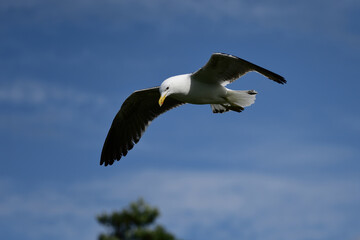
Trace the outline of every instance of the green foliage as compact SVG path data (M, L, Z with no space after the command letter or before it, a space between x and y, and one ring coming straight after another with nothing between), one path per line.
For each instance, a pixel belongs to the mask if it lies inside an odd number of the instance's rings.
M174 236L166 231L161 225L157 225L151 228L159 214L158 209L150 206L142 199L140 199L135 202L133 202L126 208L119 212L114 212L111 214L102 214L97 217L98 222L103 225L107 227L109 230L108 234L102 234L99 236L99 240L175 240Z

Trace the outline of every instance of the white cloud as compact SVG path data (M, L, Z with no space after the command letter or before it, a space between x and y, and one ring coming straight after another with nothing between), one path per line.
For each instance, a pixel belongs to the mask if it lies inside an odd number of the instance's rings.
M92 104L95 106L103 105L106 103L106 99L98 95L79 91L69 87L65 87L58 85L49 83L45 83L40 81L26 80L17 80L9 82L3 82L0 86L0 102L4 102L12 104L22 104L41 105L52 104L56 102L63 104L71 104L75 106L86 104Z
M21 103L27 102L30 103L36 103L43 102L45 99L45 93L44 89L38 86L32 85L34 84L22 83L12 83L8 85L2 84L0 87L0 101L4 102Z
M50 183L24 192L14 184L10 188L2 188L1 196L5 196L0 202L0 220L9 219L7 224L12 225L19 215L33 224L23 226L21 230L24 235L33 236L36 231L36 240L48 237L55 239L73 239L90 231L94 239L101 228L93 223L96 214L121 208L141 195L151 204L159 207L162 214L160 222L181 238L189 239L195 236L202 239L217 239L221 237L229 238L236 236L252 239L335 239L334 236L343 236L348 239L359 235L359 224L354 222L358 215L360 197L358 180L350 179L320 178L316 179L279 176L231 171L184 171L162 170L146 170L148 171L122 173L117 176L74 183L70 186L54 186ZM51 232L41 230L48 226L52 222Z
M0 103L3 110L0 114L0 130L4 135L8 134L12 138L28 139L30 141L35 141L40 139L44 141L63 141L68 142L68 139L73 139L77 144L93 144L88 140L95 139L89 137L85 142L82 137L91 134L97 134L99 129L99 121L104 120L97 117L107 112L112 112L114 107L109 99L96 93L88 92L72 87L66 87L62 85L50 82L30 80L15 80L11 82L4 82L0 84ZM74 140L77 137L82 139Z
M206 233L210 229L218 229L223 222L227 224L234 223L234 232L229 232L227 238L240 234L242 227L242 222L247 222L252 230L250 234L254 237L273 239L286 239L291 236L295 239L311 238L313 234L318 234L322 239L326 239L332 235L334 226L345 227L346 223L346 216L335 206L340 206L346 209L347 205L356 206L360 196L351 194L351 190L356 188L356 184L352 185L350 181L341 181L329 179L322 181L306 180L237 172L166 172L156 171L135 176L137 181L130 180L129 187L121 186L121 192L144 192L139 190L145 188L145 195L163 209L165 222L172 226L176 226L176 230L190 236L194 227ZM313 225L319 225L320 229L312 229ZM219 233L215 230L211 235ZM115 180L111 182L120 182L121 180ZM148 186L143 186L144 182Z
M96 16L103 20L107 19L115 24L109 24L113 27L127 27L133 23L143 22L168 31L172 29L182 29L182 19L194 17L207 21L210 27L212 23L225 21L221 28L229 28L233 34L241 34L243 27L247 26L246 33L261 26L260 31L266 31L276 29L282 31L303 32L311 34L317 33L352 39L360 39L348 27L348 18L352 10L359 7L358 1L325 1L321 0L309 1L271 1L229 0L225 1L213 0L200 0L196 1L188 0L181 1L169 0L157 0L153 1L137 0L128 1L124 0L106 0L101 2L93 0L83 1L84 0L72 1L68 0L62 1L47 1L43 0L29 1L22 0L12 1L7 0L0 3L0 8L4 9L15 8L29 8L34 10L32 16L34 21L44 23L44 18L51 22L74 21L80 21L89 16ZM234 26L240 27L235 31Z

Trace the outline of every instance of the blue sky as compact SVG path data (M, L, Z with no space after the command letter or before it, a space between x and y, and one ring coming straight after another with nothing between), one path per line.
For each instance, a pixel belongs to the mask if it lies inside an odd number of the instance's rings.
M360 154L359 69L360 59L360 2L351 0L339 1L269 1L163 0L47 1L5 0L0 3L0 203L0 239L95 239L102 230L94 218L98 214L120 209L140 196L161 210L159 222L181 239L208 239L330 240L334 239L360 240ZM231 89L254 89L258 91L256 103L241 113L212 114L210 106L186 105L162 115L151 124L141 140L127 156L110 167L98 166L102 145L114 116L127 96L138 89L156 86L169 76L192 72L204 65L213 52L224 52L244 58L284 76L289 81L284 87L253 73L230 85Z

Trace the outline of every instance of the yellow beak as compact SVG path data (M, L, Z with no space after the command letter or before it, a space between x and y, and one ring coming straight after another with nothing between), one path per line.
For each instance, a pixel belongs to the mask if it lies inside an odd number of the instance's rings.
M166 97L166 93L162 95L161 96L158 102L160 107L162 106Z

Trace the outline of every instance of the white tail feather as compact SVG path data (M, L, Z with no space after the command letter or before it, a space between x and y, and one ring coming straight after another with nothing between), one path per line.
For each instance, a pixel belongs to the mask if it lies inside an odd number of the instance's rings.
M257 92L254 90L232 90L228 89L227 95L226 97L230 104L233 104L238 106L245 107L252 105L255 101Z

